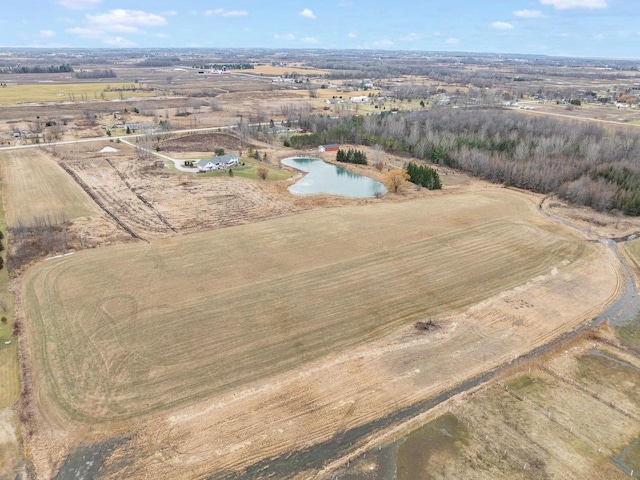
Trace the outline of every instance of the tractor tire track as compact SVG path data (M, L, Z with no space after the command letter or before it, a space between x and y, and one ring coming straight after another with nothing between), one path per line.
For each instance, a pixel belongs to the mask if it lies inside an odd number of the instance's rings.
M119 226L133 238L147 242L149 241L140 236L127 225L99 199L85 182L65 163L61 162L59 164L89 196L97 205L115 221L118 226Z

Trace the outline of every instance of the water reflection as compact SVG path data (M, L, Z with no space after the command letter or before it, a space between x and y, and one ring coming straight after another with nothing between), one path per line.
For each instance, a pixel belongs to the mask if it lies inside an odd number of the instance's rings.
M350 172L343 167L328 164L319 159L311 158L289 158L282 160L283 164L308 173L303 178L288 188L292 193L298 195L307 195L323 193L358 198L371 197L386 193L386 188L381 183L364 176Z

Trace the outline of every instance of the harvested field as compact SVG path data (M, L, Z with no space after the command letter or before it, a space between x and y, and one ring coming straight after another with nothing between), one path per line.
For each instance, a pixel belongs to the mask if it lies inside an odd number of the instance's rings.
M301 74L299 75L315 75L322 76L328 74L329 70L318 69L309 67L293 65L283 66L262 65L258 65L253 68L255 69L247 71L250 73L260 73L268 75ZM240 73L245 71L239 70Z
M161 149L170 153L199 152L207 152L211 155L216 148L223 148L229 153L235 153L239 150L243 150L241 139L234 135L226 133L199 133L201 134L184 135L177 138L171 138L160 142Z
M293 203L275 192L262 181L228 177L228 171L223 177L211 178L207 175L187 174L163 174L164 170L154 168L155 158L141 160L134 158L134 150L124 144L117 144L121 151L116 154L97 154L95 145L92 151L77 151L65 154L71 159L64 163L76 174L98 200L136 234L145 239L162 237L179 232L191 232L234 225L238 225L295 212L299 210Z
M339 473L340 478L357 479L380 478L417 479L461 478L478 479L509 478L592 478L621 479L628 478L635 466L634 447L640 434L640 418L635 414L640 406L639 398L624 407L616 401L621 384L640 386L637 368L620 369L620 364L608 361L607 357L620 354L591 349L584 344L536 368L511 376L503 383L495 384L460 402L455 402L447 412L388 445L370 452ZM599 379L597 388L590 382L583 382L585 364ZM599 358L596 369L592 358ZM397 476L386 474L394 471Z
M0 388L0 410L9 406L18 399L20 388L17 348L17 340L14 338L8 339L0 337L2 344L0 344ZM8 346L4 343L8 341L12 341Z
M579 259L584 248L548 232L512 221L528 211L522 203L510 207L490 196L475 201L476 219L463 200L435 222L437 202L410 207L392 204L386 208L329 211L148 245L116 246L105 252L85 252L35 268L26 280L25 298L31 299L28 316L37 322L39 335L52 340L44 358L59 402L71 413L88 419L126 417L222 391L294 367L302 358L312 360L333 350L346 349L423 318L436 308L448 311L469 305L501 290L515 286L561 262ZM166 302L166 290L182 285L173 302ZM144 280L159 267L155 283ZM397 227L409 222L414 225L409 233ZM93 404L99 397L111 399L101 406ZM500 209L502 221L490 220ZM184 396L172 391L179 384ZM126 267L113 259L126 258Z
M585 244L537 215L533 203L507 190L488 190L482 193L442 196L409 202L323 210L229 229L84 252L36 266L26 273L23 293L38 381L38 402L48 421L64 426L66 440L36 436L34 446L55 443L72 446L74 437L87 442L86 423L97 426L95 441L134 433L120 420L136 417L135 446L137 461L130 468L118 463L121 455L130 458L131 444L118 449L109 461L121 465L113 477L142 477L152 471L178 479L177 465L189 465L189 476L210 474L217 478L269 457L332 439L335 432L351 430L434 394L446 386L471 377L578 325L612 296L616 283L607 250L601 245ZM416 333L411 324L435 315L440 328L428 333ZM173 461L158 465L153 459L159 449ZM39 472L55 472L51 464L38 461ZM332 455L345 446L339 442L321 455ZM53 449L49 454L58 459L66 450Z
M29 225L36 217L49 218L53 221L71 220L79 217L95 215L99 213L99 209L95 204L72 179L48 154L37 149L28 149L17 151L8 151L0 153L0 158L4 180L4 190L6 210L5 214L7 226L12 227L17 225L19 221Z
M87 99L95 100L102 99L111 100L121 98L118 89L131 88L135 85L114 82L109 84L103 83L54 84L10 85L0 90L0 105L13 105L28 102L63 102ZM157 92L138 90L122 91L122 98L141 97L157 95ZM107 86L111 87L108 91Z

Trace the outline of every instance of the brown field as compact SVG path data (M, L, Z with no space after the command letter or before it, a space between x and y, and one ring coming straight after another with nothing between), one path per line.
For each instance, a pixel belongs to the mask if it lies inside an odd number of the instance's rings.
M36 149L0 152L7 227L43 216L67 220L70 256L47 260L18 273L12 286L0 271L0 308L15 292L17 317L23 327L18 360L18 340L12 337L13 301L7 301L8 324L0 329L0 479L31 468L33 478L69 478L92 463L99 478L329 478L337 470L341 478L419 478L427 470L430 478L623 478L625 474L609 460L627 446L626 464L640 466L640 449L632 443L640 434L638 359L623 348L594 343L534 365L533 369L438 408L444 414L408 437L396 415L587 323L623 289L623 276L612 249L593 240L599 236L621 236L640 231L640 221L569 206L550 197L541 208L578 229L554 222L539 212L540 196L492 186L440 167L444 191L432 192L407 185L399 195L354 200L328 196L294 197L286 187L301 174L279 167L278 160L298 153L282 147L282 138L243 139L228 134L191 134L156 142L161 153L190 160L220 147L235 152L252 146L268 154L272 182L181 173L157 157L141 158L132 146L107 140L105 131L124 135L124 123L169 121L174 130L295 119L300 111L334 115L378 113L373 105L327 106L330 97L395 93L394 86L381 91L308 90L307 85L273 84L267 75L331 73L299 64L218 75L198 75L196 71L118 65L118 82L145 81L162 97L101 101L96 82L74 85L13 85L4 92L12 105L0 113L0 144L16 144L13 132L37 127L36 119L57 120L63 140L102 136L105 141L59 146L53 152ZM537 106L533 113L632 123L638 111L585 107L569 111L563 106ZM467 84L446 84L417 74L386 79L399 86L440 87L454 95L468 92ZM385 442L379 435L403 436L388 449L354 462L352 469L340 470L344 459ZM60 99L81 86L85 101L37 105L37 92ZM406 102L399 97L385 102L384 109L418 109L419 97ZM349 166L350 170L379 179L383 175L372 167ZM384 153L386 167L402 165L408 158ZM640 265L640 243L631 242L625 252ZM9 76L13 82L59 79L59 77ZM434 320L434 330L418 331L415 321ZM64 162L94 200L57 163ZM19 396L19 367L25 381L25 395ZM98 153L104 145L117 146L118 153ZM631 336L640 344L637 324ZM43 126L46 139L56 132ZM597 90L596 84L574 83Z
M413 427L412 432L385 446L362 455L347 469L339 471L339 477L354 480L372 478L429 479L464 478L468 479L519 478L583 478L624 479L640 466L636 451L632 450L625 455L620 454L640 437L640 418L635 414L640 406L640 360L615 347L590 343L583 343L524 372L513 375L466 398L451 402L448 412L421 426ZM396 470L397 477L386 476L385 472Z
M29 298L28 317L38 322L40 338L49 338L53 344L43 359L60 402L72 415L87 419L127 417L219 392L288 369L298 363L300 358L316 359L334 350L344 350L426 317L435 309L454 311L541 274L564 262L574 262L582 256L585 247L544 230L514 222L529 214L523 201L510 208L499 197L487 196L469 209L470 197L460 197L444 216L432 213L443 208L436 199L409 207L404 204L364 209L321 212L147 245L114 247L105 251L79 253L65 260L50 261L29 273L25 282L25 298ZM170 303L160 300L168 290L185 285ZM160 267L159 277L142 289L143 279ZM110 398L109 403L98 407L93 400L100 397ZM181 384L186 397L176 396L172 389ZM397 227L414 222L409 233ZM185 355L186 344L196 357ZM63 352L74 352L74 363ZM126 268L113 260L126 259ZM99 358L92 356L95 350L103 352ZM135 322L135 336L128 333ZM493 221L500 210L501 221Z
M252 70L239 70L239 72L246 73L246 72L253 73L261 73L269 75L283 75L287 73L294 74L320 76L330 73L326 70L293 65L289 66L282 66L258 65Z
M98 208L76 183L52 160L48 154L36 149L24 149L26 150L0 152L0 161L4 183L4 190L6 210L5 214L7 226L16 226L20 220L26 224L32 223L36 217L45 218L50 217L53 221L70 220L80 217L95 215L99 212Z
M155 165L157 157L138 159L132 146L122 143L117 144L105 142L73 146L59 151L64 161L99 201L133 231L142 238L156 238L181 232L192 232L233 225L237 225L291 213L298 211L291 196L284 198L277 194L278 187L269 184L273 182L250 181L240 178L223 176L213 180L208 176L188 173L184 174L173 169ZM165 147L168 154L182 150L180 140L170 140ZM116 146L120 151L112 153L98 153L104 145ZM290 177L281 170L271 169L271 177ZM199 144L197 150L204 150L207 145ZM188 135L184 143L191 145ZM206 143L207 135L201 141Z
M270 455L327 439L337 430L353 427L406 405L542 343L581 322L614 294L618 281L605 248L583 242L536 215L534 204L513 192L492 189L481 193L441 196L408 202L324 210L223 230L161 240L148 245L118 245L47 262L30 269L23 281L26 312L39 388L39 406L50 424L75 426L72 435L86 435L86 424L93 424L98 437L133 434L120 419L138 418L135 434L139 463L114 475L140 477L151 468L177 479L175 467L190 459L190 474L240 468ZM436 315L442 329L425 337L411 333L411 323ZM37 463L43 475L55 468L53 461L66 450L53 449ZM150 461L155 448L174 459L160 466ZM50 432L33 441L42 448L57 437ZM120 448L111 456L114 462L125 452ZM217 450L215 462L204 453Z

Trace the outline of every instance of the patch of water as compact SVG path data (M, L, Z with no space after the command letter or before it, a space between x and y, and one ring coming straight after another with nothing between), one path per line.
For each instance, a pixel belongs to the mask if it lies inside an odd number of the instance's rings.
M289 188L290 192L297 195L310 195L323 193L354 198L363 198L372 197L386 193L386 188L380 183L368 177L352 173L342 167L329 164L319 159L295 157L282 160L283 164L308 173L304 177Z

